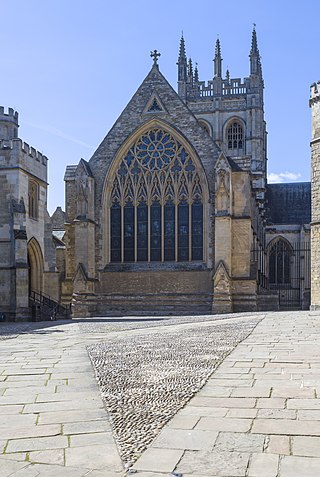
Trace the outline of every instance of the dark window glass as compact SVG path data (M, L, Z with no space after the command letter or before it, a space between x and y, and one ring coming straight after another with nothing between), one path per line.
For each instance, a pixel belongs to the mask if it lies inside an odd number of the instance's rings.
M138 206L137 211L137 261L148 261L148 209L147 205L143 203Z
M290 258L292 254L290 247L283 240L279 240L271 247L269 255L269 280L270 284L286 284L290 283Z
M151 205L150 211L150 257L151 261L161 261L161 208L160 203L156 202Z
M164 208L164 257L165 261L170 261L175 260L175 206L172 202L168 202Z
M119 204L114 204L111 209L111 262L121 262L121 209Z
M137 261L186 261L203 259L203 211L201 203L202 191L201 176L188 150L174 137L168 132L157 127L144 132L127 151L120 163L114 177L111 194L110 224L110 245L111 261L122 261L126 262ZM238 121L233 121L227 131L227 142L232 149L235 142L240 148L243 143L243 131ZM187 204L187 197L196 205ZM153 103L150 108L156 109L157 105Z
M132 203L128 203L124 208L124 261L134 261L134 208Z
M227 134L228 149L242 149L243 147L243 129L242 127L239 123L235 122L228 127Z
M203 260L203 208L202 203L198 202L192 204L192 260Z
M189 261L189 205L185 202L178 205L178 261Z

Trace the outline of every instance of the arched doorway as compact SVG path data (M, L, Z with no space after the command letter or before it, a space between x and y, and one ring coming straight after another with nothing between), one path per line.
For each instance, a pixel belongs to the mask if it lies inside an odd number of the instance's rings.
M28 256L29 278L29 296L33 292L41 293L43 290L43 272L44 268L42 251L40 246L37 240L33 237L28 243Z

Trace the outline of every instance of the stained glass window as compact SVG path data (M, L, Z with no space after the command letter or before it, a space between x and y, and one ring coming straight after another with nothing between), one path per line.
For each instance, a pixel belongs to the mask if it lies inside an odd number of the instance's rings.
M140 203L137 209L137 261L148 261L148 206L144 203Z
M126 262L143 261L180 261L203 260L203 173L185 147L170 133L161 128L153 128L142 134L126 152L120 162L113 178L110 209L110 258L112 262L122 261Z
M114 262L121 262L121 209L119 204L114 204L111 208L111 260Z
M201 202L196 202L192 204L192 260L201 260L203 253L203 206Z
M175 261L175 205L170 201L164 205L164 261Z

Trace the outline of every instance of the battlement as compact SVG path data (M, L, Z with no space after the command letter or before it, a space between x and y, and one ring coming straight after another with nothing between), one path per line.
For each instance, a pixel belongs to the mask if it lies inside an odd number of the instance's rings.
M48 158L40 152L33 147L29 146L29 144L25 142L18 138L17 139L5 140L0 140L0 150L3 151L7 150L11 150L19 155L21 154L25 157L27 156L44 165L44 166L48 166L47 165Z
M315 103L320 101L320 80L316 83L311 84L310 89L310 96L309 105L310 107Z
M5 108L2 106L0 106L0 121L3 120L13 122L17 124L18 126L18 119L19 115L17 111L13 111L15 110L12 108L8 108L6 111Z
M200 99L204 100L208 98L219 97L234 97L245 96L247 93L247 78L243 81L239 78L234 78L232 79L229 78L225 79L220 79L218 82L217 79L211 80L207 82L203 81L196 82L191 85L189 83L187 86L187 99L192 100L196 100Z

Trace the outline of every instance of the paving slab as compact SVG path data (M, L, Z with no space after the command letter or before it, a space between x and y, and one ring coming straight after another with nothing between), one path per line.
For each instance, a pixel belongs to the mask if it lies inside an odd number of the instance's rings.
M250 336L240 343L220 365L202 389L164 428L149 450L155 449L159 442L166 442L169 451L170 435L180 423L180 442L183 443L183 431L187 439L187 433L203 430L219 433L212 449L189 449L186 440L183 454L173 471L184 476L245 477L320 477L320 396L318 390L320 383L319 349L320 345L320 314L305 312L286 312L284 313L267 313L265 317L257 326ZM160 470L150 466L146 469L150 472ZM134 467L138 466L142 456Z
M47 333L41 337L26 333L13 339L1 341L0 358L11 356L11 364L3 364L2 371L0 407L0 477L12 476L19 477L35 477L40 475L44 477L81 477L85 475L100 477L120 477L124 471L112 433L109 418L104 408L92 366L85 346L92 341L77 333L79 340L69 339L70 329L73 325L70 322L64 326L58 326L61 334ZM52 349L60 350L53 353ZM72 353L74 347L76 352Z
M319 477L320 473L320 313L298 312L266 313L251 335L239 344L219 366L201 390L167 424L134 465L140 477L167 477L170 472L180 473L187 477ZM78 323L56 324L44 334L27 333L1 342L0 357L1 366L0 389L0 477L12 476L19 477L83 477L122 477L125 473L112 432L111 423L102 403L95 376L85 346L108 339L104 332L81 333ZM150 331L134 329L122 332L137 337ZM171 326L158 325L157 333L168 333ZM243 313L226 319L243 320ZM199 323L186 326L196 328L204 325ZM181 325L171 325L176 329L182 329Z

